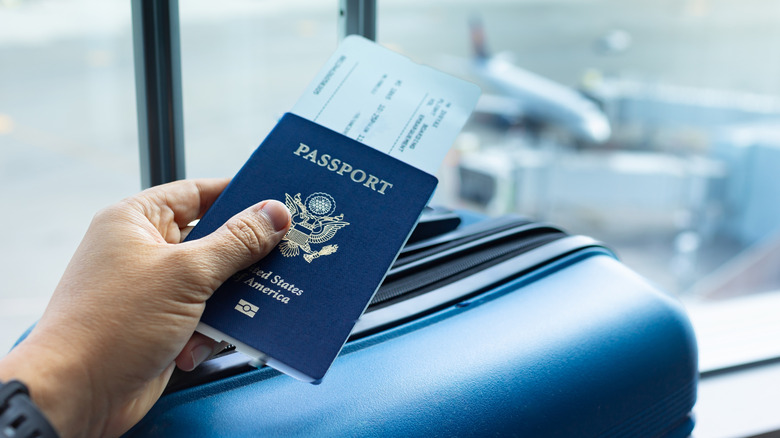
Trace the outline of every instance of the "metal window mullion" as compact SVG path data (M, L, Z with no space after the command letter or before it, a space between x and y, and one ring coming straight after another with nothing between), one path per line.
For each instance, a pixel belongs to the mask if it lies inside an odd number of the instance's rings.
M348 35L357 34L362 36L371 40L376 40L376 0L340 0L339 25L339 39L342 39Z
M131 0L132 12L134 53L141 175L142 188L145 188L184 178L185 174L184 155L180 41L179 34L178 0Z

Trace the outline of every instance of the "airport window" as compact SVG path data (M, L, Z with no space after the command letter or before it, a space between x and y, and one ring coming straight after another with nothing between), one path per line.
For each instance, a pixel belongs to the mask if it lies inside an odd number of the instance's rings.
M761 295L770 301L780 287L780 208L779 204L780 128L780 6L770 0L578 1L378 0L376 41L413 59L479 84L485 94L438 174L441 184L433 201L442 206L496 215L512 213L558 224L570 232L592 236L611 246L628 266L683 301L693 313L709 302L768 325L754 329L767 332L776 314L745 305L744 297ZM95 211L140 189L131 9L129 0L0 0L0 175L3 179L0 260L6 280L0 299L0 350L9 348L18 335L38 317ZM187 0L179 3L186 177L230 176L235 173L284 112L288 111L338 44L338 0L224 1ZM761 340L744 361L780 357L780 335ZM718 360L703 353L702 359L715 369Z
M484 96L458 144L459 154L449 170L454 183L448 188L446 201L496 214L514 212L563 225L571 231L596 236L614 247L625 262L669 291L686 298L715 298L774 289L777 283L749 284L729 289L715 278L732 258L771 238L780 221L773 197L773 157L780 138L780 59L768 55L780 40L778 8L717 1L641 2L521 2L489 1L475 5L465 2L379 2L378 40L417 60L468 78L483 87ZM473 39L476 32L483 35L486 62L477 61Z
M17 337L39 317L91 219L98 210L138 191L140 186L130 11L129 1L42 1L0 0L0 176L3 180L0 192L0 227L5 231L0 238L0 259L4 280L0 301L0 350L7 351Z
M292 107L308 83L337 46L337 13L338 1L255 2L231 1L221 3L216 13L211 2L179 2L181 22L182 72L184 114L186 176L191 177L232 176L284 113Z

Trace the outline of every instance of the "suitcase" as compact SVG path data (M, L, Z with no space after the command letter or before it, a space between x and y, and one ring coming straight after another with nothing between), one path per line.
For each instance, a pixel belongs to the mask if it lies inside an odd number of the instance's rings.
M126 436L467 436L686 437L695 425L690 413L696 399L697 353L693 330L680 304L620 263L612 252L591 238L569 235L557 228L511 216L483 220L472 215L435 212L416 229L321 385L301 383L272 369L251 367L246 357L229 349L189 373L176 372L159 403Z
M475 215L432 212L418 227L321 385L304 384L269 368L253 368L246 357L229 349L189 373L175 373L163 397L128 436L525 436L689 436L694 424L690 413L696 398L697 354L692 328L680 304L622 265L611 251L588 237L571 236L554 227L508 216L489 221ZM152 43L136 47L137 56L157 70L137 65L147 98L181 106L175 97L178 87L177 4L146 2L145 6L163 8L161 14L145 14L143 8L134 9L135 33L147 33ZM144 153L172 166L143 166L145 186L176 179L183 167L182 153L175 147L162 147L150 140ZM149 137L177 140L182 118L172 124L163 114L139 104L141 120L170 134ZM167 86L173 84L173 100L164 96Z

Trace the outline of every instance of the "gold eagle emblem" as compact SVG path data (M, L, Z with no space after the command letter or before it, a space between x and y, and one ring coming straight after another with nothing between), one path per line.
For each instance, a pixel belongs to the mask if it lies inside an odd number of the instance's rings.
M332 216L336 208L335 200L329 194L322 192L317 192L310 195L302 202L300 192L293 197L286 193L285 203L291 214L291 227L278 246L283 257L294 257L304 252L303 258L309 263L319 257L335 253L338 249L338 245L326 245L316 250L311 246L329 241L338 231L350 223L343 221L343 214Z

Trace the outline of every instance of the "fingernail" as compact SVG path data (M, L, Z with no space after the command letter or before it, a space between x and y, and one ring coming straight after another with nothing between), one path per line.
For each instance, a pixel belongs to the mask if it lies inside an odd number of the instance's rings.
M204 361L211 355L212 351L212 347L208 345L200 345L196 347L191 351L191 355L193 362L193 369L199 365Z
M286 206L279 201L269 200L263 206L261 210L268 218L271 222L275 231L280 231L286 228L290 220L290 213Z

